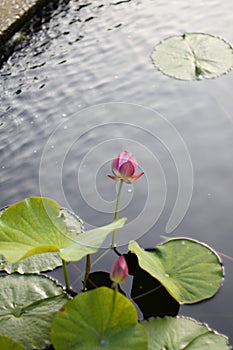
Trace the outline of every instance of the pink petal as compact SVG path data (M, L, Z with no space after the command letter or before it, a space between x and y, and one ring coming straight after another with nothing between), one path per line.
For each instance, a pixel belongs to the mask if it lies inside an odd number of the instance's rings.
M112 162L112 171L114 172L119 170L119 166L120 156L119 154Z
M134 178L133 176L135 172L136 172L138 168L138 164L133 154L125 150L120 153L117 157L113 159L112 164L112 171L115 176L119 178L122 178L125 182L130 183L130 179L126 179L132 177L132 181L136 180L137 178L138 177Z
M113 174L118 177L121 177L121 175L120 171L116 169L112 169Z
M136 180L142 176L143 174L144 176L144 172L141 172L141 173L133 175L132 177L131 175L130 181L132 182Z
M136 159L132 153L128 153L130 154L129 160L134 166L134 172L136 172L138 168L138 164Z
M132 154L126 151L123 151L118 155L119 159L119 168L125 163L127 162Z
M109 175L107 175L108 177L116 181L120 180L121 179L117 176Z
M128 267L125 259L123 255L121 255L113 265L110 273L110 277L112 281L118 284L119 283L123 283L125 280L128 274Z
M128 161L123 164L122 165L119 170L120 174L124 177L129 177L133 176L133 175L135 171L134 165L129 161Z

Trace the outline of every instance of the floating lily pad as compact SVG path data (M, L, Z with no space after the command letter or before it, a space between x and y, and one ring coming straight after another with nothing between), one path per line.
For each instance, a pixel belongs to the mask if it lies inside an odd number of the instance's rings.
M182 349L189 350L229 350L231 349L225 336L221 335L210 329L204 324L202 324L194 320L186 318L178 318L167 317L163 318L152 318L148 321L143 321L142 324L148 332L149 350L178 350Z
M231 70L233 66L233 50L231 44L221 38L209 34L197 33L186 33L180 36L173 36L167 38L156 45L152 54L152 60L156 67L164 73L177 79L190 80L208 79L217 77Z
M164 243L158 246L152 251L145 251L134 241L129 242L129 249L132 253L137 254L139 266L160 282L164 286L174 299L181 303L194 303L212 297L218 290L222 284L223 274L223 269L220 260L216 253L207 246L194 240L183 238L175 238Z
M62 287L57 285L53 280L41 275L10 275L8 276L0 276L0 331L2 334L10 337L15 341L19 342L25 346L27 350L38 349L36 350L43 349L51 343L50 334L51 323L55 314L63 305L67 300L67 296L64 292Z
M51 331L52 343L56 350L76 350L99 349L104 348L114 350L143 350L148 349L147 335L143 326L139 324L136 310L131 302L124 296L120 293L115 293L111 288L101 287L91 291L85 292L76 296L73 300L68 301L54 318Z
M58 252L61 258L66 261L78 261L88 254L92 254L98 251L108 234L117 229L121 228L124 224L126 219L122 219L115 221L111 224L85 232L85 233L80 232L80 223L75 223L75 219L67 218L61 211L59 204L50 198L38 197L32 197L26 199L7 208L2 214L0 218L0 249L1 253L9 262L14 263L20 260L36 254L51 252Z
M24 259L16 263L12 264L6 261L4 257L0 255L0 271L5 271L10 274L16 272L21 274L30 273L30 274L35 273L52 270L62 265L62 261L59 253L43 253L38 255L34 255ZM84 232L83 223L81 219L78 216L66 209L62 208L60 211L60 215L65 219L67 227L68 227L69 231L73 232L74 231L79 233ZM0 218L2 213L8 208L4 208L0 213Z
M5 350L26 350L21 344L14 341L10 338L6 336L0 335L0 349Z

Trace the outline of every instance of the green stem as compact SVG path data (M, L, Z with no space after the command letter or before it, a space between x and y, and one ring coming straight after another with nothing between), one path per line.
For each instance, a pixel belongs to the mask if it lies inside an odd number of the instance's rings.
M120 201L120 197L123 185L123 181L121 178L118 190L118 194L117 196L115 212L114 216L114 220L117 220L118 219L119 205ZM112 234L112 241L111 248L113 249L115 246L115 239L116 231L118 230L114 230Z
M66 286L67 292L72 292L72 289L69 281L68 272L66 261L62 259L62 263L64 276Z
M116 284L114 290L114 302L115 304L116 295L119 290L119 286L120 285Z
M114 218L114 220L117 220L118 218L119 205L120 201L120 197L123 185L123 181L121 178L118 190L118 192L115 211Z
M83 289L84 291L86 290L86 286L88 278L90 272L91 266L90 254L89 253L86 257L86 267L84 279L83 285Z

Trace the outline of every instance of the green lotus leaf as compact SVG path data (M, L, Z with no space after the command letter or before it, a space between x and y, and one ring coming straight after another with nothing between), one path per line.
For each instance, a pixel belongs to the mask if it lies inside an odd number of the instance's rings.
M114 350L141 350L148 349L147 335L143 326L139 324L136 310L131 302L124 296L120 293L106 287L102 287L77 295L74 299L67 302L60 311L55 316L52 325L51 333L52 343L56 350L91 350L104 348Z
M208 328L207 326L189 318L181 318L166 317L162 318L152 318L147 321L140 323L144 326L148 333L148 337L149 343L148 350L160 350L164 349L169 350L178 350L182 349L189 350L230 350L231 348L226 337Z
M28 273L32 274L33 273L37 273L45 271L52 270L62 265L62 260L59 253L42 253L40 254L31 256L13 264L9 263L3 256L0 256L0 271L4 270L5 271L10 274L16 272L23 274ZM65 219L67 226L72 233L74 229L77 233L84 232L83 223L81 219L73 213L66 209L62 208L60 211L60 216L62 215ZM5 207L0 213L0 217L6 209Z
M16 263L12 264L6 261L6 259L2 256L0 256L0 271L5 271L10 274L17 272L21 274L23 274L30 273L28 274L37 273L44 271L54 270L56 268L60 266L62 266L62 261L60 255L57 253L42 253L40 254L31 256L20 261Z
M0 252L9 263L14 263L20 260L36 254L51 252L58 252L61 258L66 261L78 261L88 254L92 254L98 251L108 234L117 229L121 228L125 222L125 218L115 221L108 225L85 232L80 232L80 223L75 224L75 220L68 219L61 210L59 204L50 198L38 197L31 197L13 205L4 210L0 218Z
M233 50L231 45L223 39L209 34L199 33L186 33L180 36L173 36L167 38L156 45L152 54L152 60L156 67L164 73L177 79L190 80L211 79L228 72L233 66Z
M43 349L51 343L50 336L51 323L55 314L63 305L67 300L67 296L64 292L62 287L57 285L53 280L41 275L10 275L8 276L0 276L0 332L4 335L11 337L15 341L20 342L28 350L37 349L35 350Z
M0 335L0 349L5 350L25 350L25 349L21 344L14 341L10 338L6 336Z
M220 260L216 253L207 246L197 241L185 238L174 238L158 246L153 251L144 251L134 240L129 243L129 250L137 256L140 267L149 273L163 285L175 300L181 303L194 303L212 297L218 290L222 284L223 274L223 269Z

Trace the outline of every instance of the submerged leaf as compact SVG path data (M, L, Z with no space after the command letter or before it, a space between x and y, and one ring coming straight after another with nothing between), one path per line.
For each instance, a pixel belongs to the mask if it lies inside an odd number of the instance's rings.
M64 292L62 287L57 285L53 280L41 275L26 275L22 276L16 275L10 275L8 276L0 276L0 332L5 335L10 336L12 339L21 343L29 350L34 349L43 349L51 343L50 338L50 330L52 320L55 314L67 300L67 296Z
M227 72L233 68L233 50L231 45L223 39L209 34L199 33L186 33L181 36L173 36L167 38L156 45L152 54L152 61L162 72L177 79L190 80L199 80L203 78L207 79L214 78Z
M149 350L160 350L164 349L169 350L178 350L182 349L189 350L229 350L231 349L225 336L217 334L216 332L208 328L207 326L189 318L178 318L167 317L163 318L152 318L148 321L143 321L142 324L148 332Z
M197 241L185 238L174 238L156 247L154 250L148 251L143 250L134 240L129 243L129 250L133 253L137 255L139 266L160 282L164 286L174 299L181 303L194 303L211 297L217 292L221 285L223 277L223 269L220 260L216 253L207 246Z
M129 269L129 274L134 275L133 280L131 292L131 297L138 306L143 314L143 318L146 319L153 316L154 317L172 316L176 316L178 313L180 305L168 292L161 283L144 270L139 266L137 256L129 252L129 253L124 255L128 265Z
M7 261L14 263L20 260L36 254L51 252L58 252L61 258L66 261L77 261L88 254L92 254L98 251L108 234L117 229L121 228L124 224L126 219L120 219L108 225L85 232L81 232L80 223L76 223L61 212L59 204L50 198L38 197L32 197L26 199L7 208L2 214L0 218L0 251Z
M138 323L136 310L131 302L121 294L109 288L101 287L91 291L85 292L76 296L73 300L67 302L63 307L61 311L55 315L52 325L51 335L53 345L56 350L76 350L99 349L104 348L114 350L146 350L148 347L147 336L144 327Z

